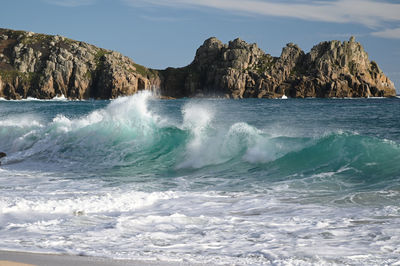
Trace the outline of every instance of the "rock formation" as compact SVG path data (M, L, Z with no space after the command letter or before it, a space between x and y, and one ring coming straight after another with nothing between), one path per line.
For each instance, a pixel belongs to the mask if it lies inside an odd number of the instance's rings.
M362 46L352 38L347 42L331 41L315 45L307 55L296 45L291 43L284 47L280 57L274 57L264 52L254 44L249 44L239 39L224 44L216 38L207 39L197 51L193 62L184 68L168 68L164 70L155 70L136 64L130 59L116 52L99 48L89 44L58 36L53 36L29 32L0 29L0 96L9 99L32 97L47 99L62 95L72 99L106 99L133 94L140 90L152 90L165 97L203 97L208 96L239 98L255 97L262 98L275 98L284 95L292 97L360 97L377 96L386 97L395 96L394 84L386 77L375 62L370 62Z
M6 153L2 152L0 152L0 159L7 156ZM0 160L0 164L1 166L1 162Z
M107 99L123 95L133 94L139 90L150 89L159 86L158 76L148 69L135 63L130 59L117 52L102 49L86 43L72 40L61 36L53 36L29 32L0 29L0 97L5 97L11 99L17 99L31 97L47 99L63 95L69 98L78 99L94 98Z
M194 61L187 67L176 69L169 69L162 71L163 80L161 88L162 93L175 97L190 96L221 96L236 98L256 97L261 98L274 98L286 95L292 97L365 97L373 96L386 97L395 96L394 84L385 76L374 61L370 62L366 53L360 43L356 42L353 37L348 41L343 42L337 41L323 42L313 47L309 53L305 54L297 45L290 43L283 49L280 57L273 57L259 49L256 44L249 44L239 39L232 41L227 45L215 38L208 39L197 51Z

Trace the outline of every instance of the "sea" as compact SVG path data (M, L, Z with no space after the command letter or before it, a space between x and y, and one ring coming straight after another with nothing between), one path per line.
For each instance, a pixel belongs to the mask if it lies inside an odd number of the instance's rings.
M0 100L0 151L8 155L0 160L0 250L6 250L192 264L235 265L400 265L400 98L356 99L193 99L161 100L144 91L132 96L106 101L97 100L71 101L61 98L46 101L34 99L16 101Z

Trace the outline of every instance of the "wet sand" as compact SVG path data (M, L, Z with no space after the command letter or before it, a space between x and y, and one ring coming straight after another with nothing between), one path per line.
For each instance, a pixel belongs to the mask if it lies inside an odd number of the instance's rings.
M0 251L0 266L71 266L118 266L137 265L154 266L165 265L169 266L176 265L191 265L187 263L178 263L154 261L118 260L109 259L105 258L82 256L65 255L47 254L29 253L25 252L5 251Z

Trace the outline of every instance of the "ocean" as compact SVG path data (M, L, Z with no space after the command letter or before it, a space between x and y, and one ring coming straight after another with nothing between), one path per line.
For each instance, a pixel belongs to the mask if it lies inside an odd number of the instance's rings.
M356 265L387 264L400 265L400 99L247 99L239 100L217 99L195 99L159 100L146 91L132 96L109 101L68 101L62 98L46 101L31 99L19 101L0 100L0 151L8 155L0 160L0 249L5 250L83 255L125 259L153 260L192 263L250 265L288 265L343 264Z

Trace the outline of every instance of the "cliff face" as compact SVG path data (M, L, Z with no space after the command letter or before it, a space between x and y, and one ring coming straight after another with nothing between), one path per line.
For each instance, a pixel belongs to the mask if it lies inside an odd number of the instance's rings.
M162 85L162 92L176 97L187 96L219 95L227 97L238 98L256 97L261 98L275 98L284 95L292 97L367 97L371 96L390 97L396 94L394 84L384 75L375 62L370 62L367 54L361 45L352 38L347 42L332 41L328 42L323 42L313 47L310 53L305 54L297 45L291 43L284 47L280 57L273 57L259 49L256 44L249 44L239 39L230 42L226 45L215 38L210 38L198 49L194 61L187 67L176 69L168 69L162 73L164 77Z
M148 89L159 87L159 81L157 73L135 63L130 59L119 53L99 48L89 44L72 40L59 36L53 36L28 32L0 29L0 97L5 97L11 99L17 99L29 97L44 98L51 98L62 95L75 99L95 98L108 99L123 95L133 94L139 90Z
M99 48L92 45L58 36L53 36L28 32L0 29L0 97L15 99L30 97L47 98L63 95L69 98L78 99L94 98L99 99L106 99L133 94L140 90L153 90L165 97L187 97L216 96L238 98L254 97L263 98L273 98L285 95L292 97L342 97L395 96L394 84L384 75L375 62L370 62L362 46L352 38L349 42L330 41L317 44L307 55L297 45L289 44L283 49L280 57L274 57L265 53L254 44L249 44L239 39L224 44L215 38L208 39L197 51L194 61L188 66L181 68L169 68L158 71L141 66L119 53Z

